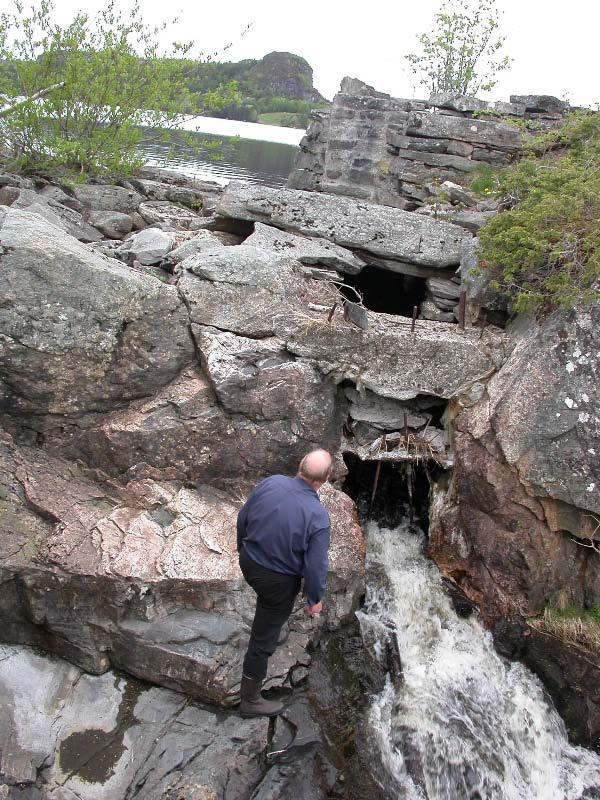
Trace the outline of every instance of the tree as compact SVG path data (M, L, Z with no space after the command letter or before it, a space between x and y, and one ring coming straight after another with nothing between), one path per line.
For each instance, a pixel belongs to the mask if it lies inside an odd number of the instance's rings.
M510 66L512 59L501 55L506 37L499 34L500 22L500 13L496 6L496 0L444 0L439 11L435 15L431 33L424 33L418 36L420 51L406 56L412 72L418 77L420 83L428 88L431 93L450 92L473 96L482 91L489 91L496 83L495 76Z
M0 134L8 160L14 168L26 171L66 169L92 173L107 171L130 172L142 163L138 147L143 134L142 127L171 128L186 114L211 112L240 99L234 82L220 87L200 98L191 94L187 86L186 70L190 70L192 43L175 43L163 50L158 43L173 21L154 26L145 24L137 3L127 11L118 11L112 0L94 18L80 12L65 26L53 20L54 7L51 0L34 0L36 4L26 11L20 0L13 0L13 11L0 14L0 88L5 113L0 113Z

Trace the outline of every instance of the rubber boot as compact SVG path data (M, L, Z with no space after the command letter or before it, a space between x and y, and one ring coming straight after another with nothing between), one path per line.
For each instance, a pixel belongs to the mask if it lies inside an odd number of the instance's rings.
M242 717L247 717L266 716L271 717L279 715L283 710L283 705L276 701L272 701L263 697L261 693L261 688L263 681L259 679L253 679L244 675L243 674L241 683L239 712Z

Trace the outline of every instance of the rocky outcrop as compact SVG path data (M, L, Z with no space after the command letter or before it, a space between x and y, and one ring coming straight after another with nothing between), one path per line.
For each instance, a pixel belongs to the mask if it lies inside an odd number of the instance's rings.
M157 800L181 798L188 800L259 800L284 800L292 795L324 800L338 777L336 768L330 763L306 702L300 697L271 728L268 719L245 720L209 710L172 691L156 688L111 671L101 676L87 675L65 661L43 657L28 648L0 646L0 690L4 699L0 740L0 796L7 798L105 800L128 797L134 800Z
M523 320L514 328L514 350L500 371L488 383L483 398L460 412L455 421L454 448L455 464L448 491L436 497L430 534L430 552L440 567L479 605L485 621L499 628L499 636L508 652L517 653L542 675L579 741L591 744L600 734L598 700L571 669L568 677L557 677L572 650L574 663L588 663L586 675L598 670L598 654L576 652L577 647L531 628L524 643L519 644L520 631L528 629L526 620L541 614L547 608L591 608L600 602L600 533L598 526L600 495L597 451L599 436L600 406L592 388L597 383L599 308L594 308L557 313L541 324ZM520 621L514 627L503 625L506 616ZM576 702L588 709L578 717L574 710Z
M193 490L176 481L133 480L124 485L99 484L72 462L50 456L36 448L18 447L5 435L2 442L1 581L0 619L2 640L37 646L65 658L89 672L100 674L112 666L154 683L173 688L212 703L227 705L235 702L241 676L241 663L254 610L254 594L242 579L237 564L235 519L241 500L199 483ZM351 499L331 488L322 493L333 524L328 612L321 624L335 627L350 616L362 591L363 539ZM269 682L276 685L294 681L311 660L305 649L320 627L305 615L300 598L284 643L270 663Z

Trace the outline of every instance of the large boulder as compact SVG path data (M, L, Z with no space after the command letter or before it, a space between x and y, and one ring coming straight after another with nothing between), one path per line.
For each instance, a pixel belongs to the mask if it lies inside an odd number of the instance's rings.
M129 233L130 233L133 227L133 221L130 215L118 212L94 211L89 214L88 221L102 233L110 239L121 239Z
M0 334L3 344L1 359L3 375L1 394L3 410L16 414L73 416L89 411L106 410L125 400L150 395L174 377L184 364L194 358L194 347L189 333L187 311L175 287L165 285L159 280L130 270L113 259L103 257L36 215L8 207L0 220L0 239L3 248L0 260L4 289L4 300L0 314Z
M450 398L462 392L475 382L490 375L501 363L503 356L503 338L498 331L489 331L481 337L480 331L470 330L460 331L455 325L419 320L413 333L410 319L368 312L368 330L362 330L346 322L341 314L336 314L329 323L327 311L309 311L283 316L276 334L285 341L287 350L302 358L312 360L322 372L337 381L350 381L358 387L367 389L382 397L405 400L422 395Z
M83 184L74 188L73 192L77 200L87 209L91 211L114 211L128 214L137 211L144 198L135 190L113 185L97 184Z
M139 207L139 213L148 224L166 224L177 228L193 230L202 227L202 222L198 214L187 208L165 201L144 201Z
M175 239L174 235L155 228L147 228L131 236L116 251L119 256L125 259L134 259L144 266L159 264L174 247Z
M274 253L244 244L230 248L213 248L190 257L179 263L183 274L179 284L179 289L185 299L192 322L234 332L244 336L261 337L274 335L275 319L288 304L299 302L304 283L301 266L297 261L284 254Z
M112 665L142 678L223 706L235 702L241 677L241 666L254 609L255 595L242 579L237 563L235 519L243 497L235 499L211 487L186 488L179 482L132 481L124 488L108 487L90 479L74 463L55 458L36 448L17 447L4 435L1 454L3 483L0 504L0 637L6 642L34 645L65 658L91 673L103 673ZM332 518L332 543L325 617L317 622L306 617L301 597L289 622L287 639L269 663L269 683L280 686L293 678L295 669L305 669L311 659L305 649L322 625L335 627L352 616L363 589L364 542L352 499L328 486L321 494Z
M112 671L100 676L88 675L64 661L42 655L26 647L0 646L0 692L4 700L0 714L0 796L9 800L73 800L217 800L288 800L291 796L310 800L327 800L339 773L331 762L330 749L319 732L308 697L298 692L278 719L241 719L238 714L208 709L172 690L157 688Z
M364 250L375 255L425 266L442 267L457 265L460 261L461 244L467 233L457 226L386 206L381 206L351 198L287 189L280 189L230 182L216 208L219 215L236 219L262 222L291 232L329 240L343 247Z

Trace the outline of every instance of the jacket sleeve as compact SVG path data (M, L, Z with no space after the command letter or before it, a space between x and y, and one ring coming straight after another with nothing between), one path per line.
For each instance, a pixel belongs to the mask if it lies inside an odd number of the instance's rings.
M330 541L330 526L314 531L309 541L304 561L304 584L303 593L309 606L316 605L324 595L326 587L328 567L328 552Z
M251 498L249 498L239 512L237 518L237 552L241 550L242 543L246 532L246 526L248 509Z

